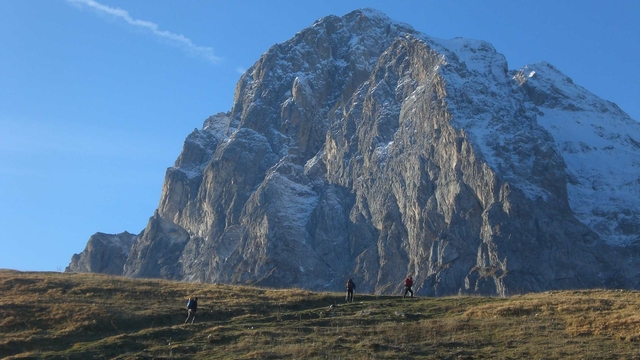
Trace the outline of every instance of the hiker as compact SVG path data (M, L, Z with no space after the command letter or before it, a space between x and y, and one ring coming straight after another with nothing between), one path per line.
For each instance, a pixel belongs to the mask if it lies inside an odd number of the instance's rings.
M189 322L189 319L191 319L191 324L193 324L195 320L195 314L197 310L197 297L189 297L187 304L188 315L185 321L185 324Z
M347 291L346 300L348 302L353 302L353 291L355 290L356 286L352 279L348 279L346 286Z
M404 298L406 297L407 293L410 293L411 294L411 298L413 298L413 292L411 288L412 288L413 282L412 277L410 274L404 281L403 283L405 287L405 289L403 297Z

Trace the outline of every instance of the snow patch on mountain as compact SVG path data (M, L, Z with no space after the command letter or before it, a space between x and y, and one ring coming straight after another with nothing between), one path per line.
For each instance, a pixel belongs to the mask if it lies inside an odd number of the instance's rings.
M124 255L128 255L131 249L131 246L137 236L136 234L131 234L127 232L119 234L112 238L113 242Z
M218 113L205 120L201 130L195 129L185 140L183 152L170 170L179 171L185 174L189 179L193 179L202 175L205 168L213 156L217 144L228 138L227 134L230 122L230 118L228 113ZM185 160L186 154L197 154L196 158L191 157Z
M212 116L205 120L203 126L202 131L207 131L219 141L223 138L229 126L230 118L228 113L219 113Z
M538 112L537 122L553 135L556 145L566 163L569 180L568 191L570 204L578 219L589 226L611 245L625 245L639 240L638 231L629 231L624 224L640 223L637 212L640 207L640 147L637 143L640 139L640 124L632 119L615 105L596 96L574 83L571 79L546 62L540 62L521 69L519 73L526 76L526 85L537 103Z

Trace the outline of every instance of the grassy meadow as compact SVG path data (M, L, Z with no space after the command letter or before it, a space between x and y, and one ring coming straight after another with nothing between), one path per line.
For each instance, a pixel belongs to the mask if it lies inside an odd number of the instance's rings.
M458 296L454 297L404 299L400 296L380 296L355 294L355 302L346 304L342 293L319 293L296 289L282 290L248 287L123 278L91 274L34 273L1 270L0 275L0 358L17 359L359 359L640 359L640 293L633 291L611 291L597 290L548 292L515 296L507 298ZM199 305L195 324L182 324L186 317L185 303L189 295L199 296Z

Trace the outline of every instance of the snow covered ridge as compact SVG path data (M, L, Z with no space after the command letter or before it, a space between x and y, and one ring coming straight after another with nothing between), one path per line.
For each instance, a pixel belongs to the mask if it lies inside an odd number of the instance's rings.
M538 113L537 122L553 136L557 148L566 162L568 178L568 193L571 206L578 219L589 226L608 242L615 245L625 245L638 240L640 217L638 213L640 206L640 124L632 119L615 104L600 98L577 85L569 78L550 64L543 62L525 66L515 77L531 94L532 101L527 105Z
M534 171L533 165L536 159L536 149L547 151L550 145L544 145L545 131L535 123L535 118L529 114L522 114L519 110L525 100L521 93L517 91L505 57L490 44L484 41L461 38L447 40L437 39L422 34L418 35L431 47L443 55L445 60L439 71L446 83L448 109L452 116L452 124L458 128L463 129L472 142L476 152L480 154L491 168L512 184L516 185L529 198L533 200L540 198L546 200L550 194L542 184L543 180Z
M555 148L566 164L569 203L577 218L596 232L608 243L614 245L626 245L640 240L640 226L640 123L632 119L615 104L600 98L578 85L548 62L534 63L516 71L508 71L506 59L486 42L458 38L451 40L435 40L425 36L425 41L429 42L445 54L448 64L441 70L448 83L449 95L456 100L450 102L455 124L468 132L489 165L522 189L528 197L534 200L538 197L546 198L546 191L536 184L528 181L527 171L533 158L515 158L512 153L498 153L495 148L514 148L524 129L538 132L540 126L553 137ZM514 121L516 110L523 105L535 116L529 124L525 118ZM527 96L515 91L514 87L523 87ZM473 77L463 76L466 71L474 73ZM523 164L516 169L508 164ZM457 67L455 70L447 69L447 65Z

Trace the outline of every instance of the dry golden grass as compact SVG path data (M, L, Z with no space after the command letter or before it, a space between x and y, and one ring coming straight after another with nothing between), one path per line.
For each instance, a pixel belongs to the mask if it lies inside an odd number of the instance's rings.
M404 299L397 297L356 295L356 303L345 304L341 293L315 293L298 289L281 290L174 282L159 280L136 280L90 274L28 273L0 270L0 358L63 359L111 358L126 359L190 359L194 358L299 359L319 358L382 359L414 358L435 359L583 359L640 358L640 292L597 290L553 292L515 296L509 298L461 297ZM186 298L192 294L200 297L196 324L184 326Z

